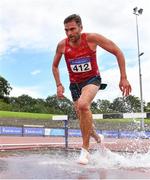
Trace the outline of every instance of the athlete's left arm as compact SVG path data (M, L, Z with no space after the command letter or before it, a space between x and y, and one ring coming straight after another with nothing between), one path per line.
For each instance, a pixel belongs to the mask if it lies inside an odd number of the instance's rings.
M102 48L116 56L118 63L120 71L120 81L119 86L121 90L125 96L129 95L131 91L131 86L127 79L126 71L125 60L124 56L121 50L120 49L114 42L99 34L94 33L92 34L88 35L92 37L89 38L92 39L93 43L94 43Z

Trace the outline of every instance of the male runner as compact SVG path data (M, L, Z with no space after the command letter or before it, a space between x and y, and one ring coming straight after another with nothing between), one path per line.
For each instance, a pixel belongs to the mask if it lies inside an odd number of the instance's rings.
M118 63L120 71L120 81L119 85L120 89L125 96L129 95L131 91L131 87L127 79L125 64L125 60L124 56L122 52L116 44L110 40L99 34L95 33L81 33L83 28L81 19L79 15L74 14L67 17L64 21L64 26L67 38L59 42L57 48L52 67L54 77L56 82L57 90L57 94L58 98L63 98L64 88L61 82L60 77L58 66L60 62L62 55L64 55L69 74L70 82L70 89L74 104L77 115L79 119L81 131L82 135L83 143L80 156L78 162L82 164L87 164L89 161L89 152L88 152L90 136L94 137L97 142L101 142L100 138L96 132L93 126L92 114L90 108L90 106L99 89L101 89L101 79L100 74L97 63L96 57L96 53L97 45L104 49L116 56Z

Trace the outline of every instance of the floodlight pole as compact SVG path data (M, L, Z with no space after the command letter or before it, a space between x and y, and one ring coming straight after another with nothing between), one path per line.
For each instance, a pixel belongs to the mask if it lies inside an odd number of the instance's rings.
M141 107L141 111L142 115L140 127L141 127L141 131L144 131L144 120L143 113L144 113L143 98L142 84L142 80L141 65L141 61L140 57L145 53L141 52L143 53L140 53L139 36L138 23L138 16L142 14L143 10L144 9L138 9L136 6L133 10L133 13L136 17L136 23L137 39L137 43L138 55L139 71L139 76L140 92Z

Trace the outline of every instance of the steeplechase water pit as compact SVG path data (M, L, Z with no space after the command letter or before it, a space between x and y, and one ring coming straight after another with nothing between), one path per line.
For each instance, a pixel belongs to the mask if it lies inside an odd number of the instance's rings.
M23 151L25 150L9 151L0 151L0 178L3 179L64 179L133 179L131 178L138 179L150 179L150 150L145 153L140 153L134 152L135 153L120 152L122 153L117 152L113 152L108 149L103 150L100 148L90 151L91 155L90 157L90 161L88 165L81 165L77 163L77 159L79 155L79 151L75 150L66 150L55 148L55 149L49 148L45 149L29 150Z
M104 150L98 147L95 142L91 142L90 156L90 160L88 165L81 165L76 162L79 156L79 150L81 146L82 142L81 137L67 138L61 138L60 142L57 137L52 139L44 137L11 137L10 141L6 143L1 143L0 152L0 178L3 179L150 179L150 140L141 138L132 139L126 138L105 138L104 144L106 148ZM14 138L17 143L16 144L12 144ZM3 142L5 142L5 137Z

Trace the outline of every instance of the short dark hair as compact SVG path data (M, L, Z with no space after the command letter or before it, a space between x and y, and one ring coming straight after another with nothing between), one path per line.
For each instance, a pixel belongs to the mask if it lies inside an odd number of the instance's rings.
M80 16L76 14L73 14L71 15L66 18L65 17L64 24L65 24L69 22L74 21L79 25L82 25L82 21Z

